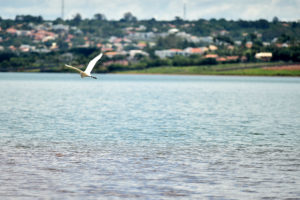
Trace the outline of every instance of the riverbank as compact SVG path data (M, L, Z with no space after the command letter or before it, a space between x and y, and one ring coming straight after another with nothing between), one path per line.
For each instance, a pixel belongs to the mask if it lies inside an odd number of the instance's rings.
M269 62L264 63L234 63L224 64L210 65L188 66L165 66L155 67L140 69L131 68L127 66L126 68L110 72L104 72L106 73L132 74L159 74L182 75L229 75L252 76L300 76L300 63ZM56 66L58 67L44 68L29 68L18 71L21 72L49 72L62 73L66 72L77 73L72 70L67 69L62 66ZM104 73L96 69L94 69L94 73Z
M300 76L300 64L296 64L276 63L278 64L270 63L264 63L266 64L256 63L243 64L237 63L239 64L225 64L202 66L189 66L185 67L177 66L170 66L156 67L138 70L132 70L120 72L118 73L133 74L171 74L192 75L233 75L256 76Z

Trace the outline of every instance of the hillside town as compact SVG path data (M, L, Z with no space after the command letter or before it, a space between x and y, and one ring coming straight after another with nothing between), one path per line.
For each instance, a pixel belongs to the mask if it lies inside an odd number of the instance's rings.
M218 63L233 62L264 61L278 60L282 59L287 61L291 60L295 62L300 60L299 49L299 35L294 36L288 35L283 33L274 37L266 36L266 30L271 28L275 22L266 22L269 28L237 28L233 31L224 28L226 24L234 22L223 22L224 27L214 28L210 33L206 35L200 32L195 32L200 22L185 21L177 18L173 21L158 22L153 19L146 21L137 21L131 13L127 13L119 22L109 21L103 19L83 20L78 13L72 20L66 21L60 19L53 21L47 21L41 20L37 22L31 19L37 19L33 16L27 21L25 16L17 16L15 20L7 20L1 19L0 24L0 54L5 54L16 55L29 53L42 54L46 55L57 52L62 52L61 58L69 62L76 62L76 52L71 51L75 49L93 49L94 51L103 52L106 58L102 64L104 66L109 66L115 64L126 66L134 64L146 59L158 59L162 60L177 57L198 57L202 59L209 59L214 60ZM291 23L277 21L275 26L281 26L283 30L293 28L294 32L300 31L300 22L295 22ZM288 58L281 58L280 49L290 49L297 48L296 52ZM107 24L116 24L115 30L109 27L108 33L103 33ZM221 20L216 22L208 20L200 23L209 24L213 24L221 23ZM6 61L3 55L0 63Z

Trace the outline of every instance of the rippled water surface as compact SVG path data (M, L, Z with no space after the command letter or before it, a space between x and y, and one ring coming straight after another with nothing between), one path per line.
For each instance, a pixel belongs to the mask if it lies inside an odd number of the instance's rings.
M44 74L0 73L0 199L163 199L277 199L300 198L300 78L235 77L189 76L98 75L98 79L82 79L76 74Z

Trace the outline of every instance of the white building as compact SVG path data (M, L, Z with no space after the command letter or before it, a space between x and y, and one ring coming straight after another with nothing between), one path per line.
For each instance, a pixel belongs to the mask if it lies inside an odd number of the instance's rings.
M69 27L70 26L61 24L57 24L52 26L52 30L57 31L65 31L65 32L69 31Z
M199 37L199 42L209 43L213 43L213 37L209 36L205 36L207 37Z
M175 55L180 55L185 56L189 54L187 52L180 49L167 49L165 50L157 50L155 51L155 55L161 58L172 57L177 56Z
M134 40L139 40L150 41L156 38L156 34L152 32L137 32L133 33L130 33L128 36L129 39Z
M261 53L256 53L255 56L256 59L267 60L271 59L272 57L272 53L270 52L259 52Z
M179 32L179 29L175 28L171 28L173 29L169 29L168 32L170 34L174 34Z
M25 44L23 44L19 47L20 51L25 52L33 51L36 49L34 48L36 47Z

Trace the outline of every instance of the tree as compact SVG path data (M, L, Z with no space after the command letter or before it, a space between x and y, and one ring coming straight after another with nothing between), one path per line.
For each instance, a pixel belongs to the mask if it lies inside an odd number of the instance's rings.
M238 20L237 24L241 27L244 28L249 28L250 27L250 23L248 21L242 20L240 20L242 19Z
M157 42L157 46L159 49L163 49L178 48L183 48L187 46L184 46L185 42L182 38L177 36L173 34L169 35L165 37L162 37L158 38Z
M278 39L278 42L283 43L285 43L291 41L291 36L288 35L284 33L283 34L282 33Z
M144 54L143 54L138 53L134 55L134 57L136 60L140 60L146 57Z
M181 17L177 16L175 16L175 21L178 22L182 22L183 20Z
M60 38L59 40L58 38L57 44L61 50L65 50L68 49L68 43L64 42L64 40Z
M82 20L82 18L80 14L78 13L77 13L72 20L72 21L75 25L79 25L79 24Z
M126 22L136 22L137 20L138 19L134 16L133 16L131 12L127 12L123 15L125 16L119 21Z
M273 21L272 19L273 24L277 24L279 22L279 18L276 16L274 16Z
M59 16L57 19L53 21L53 24L61 24L65 21L61 18Z
M149 22L154 23L156 22L156 19L154 17L150 19Z
M234 45L234 43L233 39L228 36L226 36L219 35L213 39L216 40L228 43L229 44Z
M26 23L30 22L39 23L43 22L43 18L40 16L23 15L18 15L15 17L15 21L18 22L28 22Z
M265 29L269 28L269 22L267 20L263 19L260 19L255 22L255 27L258 28Z
M183 19L178 16L175 16L174 22L173 20L174 25L178 26L182 24L184 22Z
M106 18L104 14L98 13L94 15L94 19L97 20L103 21L107 19Z
M250 35L249 36L251 41L253 42L257 39L257 35L254 33L250 33Z

